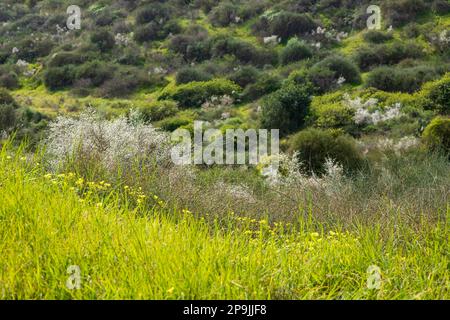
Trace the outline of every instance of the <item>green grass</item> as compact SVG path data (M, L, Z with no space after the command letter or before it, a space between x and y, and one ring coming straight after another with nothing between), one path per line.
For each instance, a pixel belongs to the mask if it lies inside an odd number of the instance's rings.
M123 198L123 187L96 183L98 192L83 194L78 190L77 177L68 174L59 176L47 174L32 156L24 157L21 151L12 153L9 147L3 146L0 156L0 299L114 299L121 298L144 299L380 299L449 299L449 254L448 209L446 223L424 223L420 232L399 225L388 232L381 233L377 225L355 227L354 231L324 230L319 226L313 227L313 213L308 221L300 221L295 225L269 225L265 220L254 221L230 214L226 223L209 223L186 210L171 209L169 204L153 206L132 205L133 194ZM66 286L69 265L78 265L81 270L81 290L69 290ZM382 270L380 290L367 288L367 267L376 265Z

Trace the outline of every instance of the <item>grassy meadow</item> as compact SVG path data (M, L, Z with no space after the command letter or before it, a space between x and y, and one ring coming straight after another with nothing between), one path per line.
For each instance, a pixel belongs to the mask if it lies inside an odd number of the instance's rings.
M449 299L449 231L450 209L441 212L442 220L434 223L423 221L419 230L401 224L393 225L382 231L380 225L356 225L348 231L339 227L327 228L308 219L284 223L270 223L264 219L259 220L236 216L231 213L221 221L202 218L186 209L174 209L166 206L161 199L150 208L130 204L140 194L127 194L124 187L113 186L101 181L95 182L97 193L80 193L81 180L73 173L55 175L44 172L39 156L25 157L21 151L11 154L10 146L5 145L0 154L0 232L2 257L0 261L0 298L5 299ZM79 265L81 272L81 289L69 290L65 284L69 276L66 269L71 265ZM368 268L373 264L381 269L381 280L379 289L368 289Z

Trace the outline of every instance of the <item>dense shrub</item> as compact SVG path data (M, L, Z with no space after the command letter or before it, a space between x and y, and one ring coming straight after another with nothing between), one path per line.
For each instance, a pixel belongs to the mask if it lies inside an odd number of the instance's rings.
M114 69L115 69L112 65L98 60L94 60L86 63L79 67L76 71L76 79L89 79L89 80L93 86L98 86L102 84L106 81L114 76Z
M0 87L6 88L11 90L19 87L19 81L18 77L16 73L12 71L6 72L2 72L2 70L0 70Z
M248 85L255 82L259 79L260 75L260 71L256 68L252 66L243 66L237 71L229 77L230 80L236 83L243 88L244 88Z
M143 116L145 121L150 121L152 122L161 120L168 117L174 116L178 111L177 103L173 101L167 100L160 101L156 101L141 107L137 110L139 110Z
M136 42L140 43L165 39L170 33L174 34L179 33L181 29L178 24L174 21L170 21L162 26L156 22L151 22L142 26L137 27L134 33L134 38Z
M90 37L91 42L97 46L100 51L105 52L109 51L114 48L115 42L114 36L108 31L104 30L99 30L101 31L95 31Z
M300 41L296 38L291 38L288 42L286 46L281 53L281 63L285 65L294 62L308 58L312 57L312 51L310 47L306 44L304 42Z
M136 24L146 24L150 22L155 22L161 25L170 18L171 10L167 5L156 2L144 7L137 12L136 19Z
M247 101L252 101L257 99L267 94L269 94L281 88L282 80L281 78L275 75L268 74L264 74L259 77L255 83L248 85L245 89L243 93L243 98Z
M363 34L363 37L365 41L377 44L385 42L393 39L393 34L375 30L371 30Z
M17 54L17 58L30 62L34 62L37 58L44 57L49 55L54 45L52 41L47 39L38 41L31 39L25 39L20 42L16 47L20 50Z
M426 83L423 88L422 91L425 101L423 102L423 106L425 109L436 110L441 113L446 114L450 114L450 73L447 73L439 80L432 82Z
M239 7L229 2L222 2L217 6L213 8L209 15L209 18L212 24L216 26L226 27L232 23L237 23L236 19L238 16L237 12L238 12Z
M238 85L228 80L222 79L215 79L210 81L196 82L196 81L181 85L177 87L165 90L161 95L159 99L162 100L176 100L179 104L180 108L188 108L199 107L211 97L214 96L220 96L225 95L236 96L241 89Z
M2 88L0 88L0 104L3 105L11 105L15 107L19 107L18 106L15 100L8 91Z
M8 131L13 128L16 124L17 120L16 113L16 107L10 104L1 104L0 102L0 134L4 131Z
M435 68L427 66L417 66L419 67L406 68L380 67L373 70L368 76L366 83L367 86L376 88L380 90L391 92L407 92L411 93L417 91L420 87L422 83L435 79L437 75Z
M357 50L354 58L358 65L363 70L369 70L372 66L387 65L391 65L396 64L405 59L415 59L423 56L422 48L416 44L411 42L407 43L395 42L392 44L385 44L369 47L363 47Z
M317 28L317 23L313 20L309 14L298 13L282 11L274 15L269 19L266 17L262 17L260 22L253 28L257 29L266 30L265 35L276 35L285 41L292 37L304 34L309 32Z
M288 84L270 95L263 101L261 119L261 126L268 129L279 129L281 136L291 133L299 129L304 124L305 118L308 112L311 100L311 93L309 88L305 86L300 86L293 84Z
M60 52L54 55L53 55L51 59L48 64L49 67L60 67L71 64L80 64L86 61L89 58L85 55L77 52Z
M393 1L389 1L385 2L382 8L386 21L386 25L391 25L396 27L415 20L420 14L425 13L428 9L428 5L422 0L397 0Z
M325 173L325 163L328 158L338 162L348 172L362 168L363 162L362 158L358 150L354 139L344 135L336 135L329 131L320 130L311 128L304 130L293 136L290 140L290 147L292 151L298 151L298 159L305 170L310 173L321 174Z
M189 125L192 121L184 117L171 117L163 120L158 123L159 127L164 130L167 131L171 132L183 126Z
M263 66L267 64L273 65L277 63L278 57L274 51L259 49L250 43L235 38L229 37L220 37L215 39L214 43L212 47L212 55L215 57L222 57L225 55L232 55L236 57L236 59L243 63L250 63L259 66Z
M176 82L179 86L179 84L183 84L195 81L207 81L211 79L211 76L198 68L192 67L184 67L177 72L176 78Z
M444 15L450 13L450 3L446 0L434 0L431 7L432 11L440 15Z
M442 150L445 152L450 152L450 117L437 117L430 122L430 123L425 129L423 133L423 138L428 147L432 150Z
M336 86L339 78L343 78L346 83L357 84L361 82L360 74L358 68L349 60L340 56L331 56L314 65L308 73L308 78L320 93L326 92Z
M49 68L45 71L44 76L44 82L47 88L51 90L55 90L62 89L66 87L70 86L74 83L76 75L76 71L74 67L70 65L61 67Z

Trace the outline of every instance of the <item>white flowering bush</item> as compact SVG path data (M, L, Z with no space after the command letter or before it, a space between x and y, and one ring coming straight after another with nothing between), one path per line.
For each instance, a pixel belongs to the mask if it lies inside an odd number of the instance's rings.
M88 110L76 118L61 116L49 125L49 133L46 143L48 153L51 157L53 166L57 167L70 159L91 159L111 170L128 165L137 159L151 159L160 163L170 161L170 148L168 136L151 125L142 122L138 113L132 111L128 118L124 116L111 120L101 119L94 110Z
M391 106L387 106L383 108L378 108L378 99L371 98L364 102L362 100L360 97L353 99L352 100L347 93L344 97L344 104L349 107L355 110L354 121L357 125L366 124L378 124L379 122L383 122L395 119L397 119L403 115L401 111L401 103L396 103Z

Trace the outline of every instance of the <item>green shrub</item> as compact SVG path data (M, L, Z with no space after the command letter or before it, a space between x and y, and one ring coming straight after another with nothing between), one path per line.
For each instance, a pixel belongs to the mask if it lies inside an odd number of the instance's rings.
M374 66L385 65L394 65L405 59L416 59L422 57L423 54L421 46L415 43L410 42L408 43L395 42L392 44L383 44L375 46L359 48L356 52L354 58L358 65L363 70L368 70Z
M301 41L296 38L291 38L288 42L286 46L281 53L281 63L285 65L294 62L308 58L312 57L312 50L308 45Z
M400 26L408 22L413 21L421 14L425 13L428 9L428 5L422 0L397 0L393 1L386 1L382 7L382 11L386 20L386 25L392 25L395 27Z
M142 8L137 12L136 19L136 24L146 24L150 22L158 22L156 23L164 22L170 18L171 12L170 8L167 5L156 2Z
M181 108L188 108L199 107L211 97L214 96L218 96L227 95L236 96L241 89L238 85L228 80L222 79L215 79L210 81L198 82L196 81L181 85L177 87L166 90L162 93L159 99L166 100L176 100Z
M391 92L407 92L411 93L419 90L422 83L432 80L437 77L436 71L433 67L425 66L417 66L419 67L405 68L380 67L373 70L368 76L366 83L367 86L376 88L380 90Z
M260 75L260 73L258 69L252 66L243 66L237 71L229 77L230 80L236 83L243 88L247 87L247 85L248 85L255 82L259 79Z
M437 117L430 122L430 123L425 129L423 133L423 138L425 142L430 149L435 151L438 150L442 150L447 153L450 152L450 117Z
M60 52L52 56L52 57L48 64L49 67L62 67L66 65L73 64L78 65L76 64L81 64L87 60L87 56L76 52Z
M180 69L177 73L176 77L176 81L177 85L182 84L183 84L195 81L207 81L211 79L211 76L198 68L192 67L185 67Z
M345 135L336 135L331 131L327 131L311 128L299 132L290 139L290 150L298 152L298 159L305 170L310 173L321 174L325 173L325 164L327 157L341 164L347 173L362 168L363 160L358 150L354 139Z
M183 117L170 117L172 118L167 118L159 122L158 125L163 130L172 132L179 128L183 126L189 125L191 122L191 120Z
M19 87L19 80L17 75L15 72L11 71L3 73L2 74L0 69L0 87L6 88L11 90Z
M56 90L65 88L72 85L74 83L76 75L76 69L70 65L66 65L68 66L61 67L49 68L45 71L44 76L44 83L48 89L52 90Z
M8 104L1 104L0 102L0 133L4 131L8 131L15 126L17 121L16 112L16 108L14 105Z
M222 2L217 6L213 8L209 15L209 19L214 26L218 26L223 27L229 26L231 23L235 23L236 21L237 14L239 7L229 2Z
M177 103L173 101L167 100L160 101L156 101L144 106L140 107L139 110L143 115L145 121L159 121L165 118L175 115L178 111Z
M315 86L320 93L326 92L336 86L339 78L342 77L345 79L345 83L356 84L360 83L361 81L360 73L357 66L356 66L349 60L340 56L331 56L314 65L311 69L308 74L309 81Z
M312 121L314 121L314 125L321 128L342 128L349 132L354 123L353 118L355 113L354 109L340 102L324 103L318 104L313 101L311 111Z
M27 38L27 39L20 41L16 47L20 50L17 54L17 58L30 62L34 62L37 58L44 57L49 55L54 45L52 41L47 39L38 41L36 40Z
M263 101L261 119L261 124L263 128L272 129L279 129L281 136L294 132L303 126L306 116L308 112L311 100L311 95L310 88L305 86L300 86L290 83L289 83L270 95Z
M114 48L115 44L115 40L113 35L109 31L103 30L99 30L101 31L95 31L90 37L91 42L97 46L99 50L103 52L107 52Z
M437 14L442 15L449 14L450 12L450 3L446 0L434 0L432 4L431 9Z
M17 107L19 107L18 106L15 100L8 91L2 88L0 88L0 104L3 105L11 105Z
M97 60L95 60L86 63L79 67L76 72L76 79L86 79L90 80L90 81L93 86L99 86L108 80L114 77L114 70L115 68L111 65L105 62Z
M393 34L375 30L371 30L363 34L363 37L365 41L377 44L385 42L393 39Z
M236 59L243 63L250 63L254 65L261 66L268 64L273 65L277 63L278 57L276 52L268 50L259 49L250 43L245 41L230 37L224 37L222 36L215 39L211 50L213 57L222 57L225 55L232 55L236 57Z
M271 35L276 35L280 37L284 41L288 40L289 38L307 33L316 28L317 24L312 18L309 14L298 13L283 11L276 14L270 19L263 17L266 21L261 22L267 24L267 29Z
M247 101L252 101L257 99L267 94L269 94L281 88L282 80L279 76L275 75L268 74L264 74L259 77L255 83L248 85L245 89L243 93L243 98Z
M450 114L450 73L446 73L441 79L431 82L427 83L423 86L422 93L425 99L423 106L426 109L432 110L436 110L441 113L446 114Z

